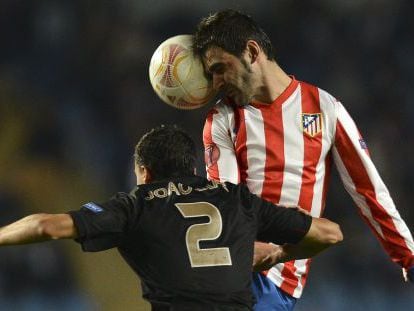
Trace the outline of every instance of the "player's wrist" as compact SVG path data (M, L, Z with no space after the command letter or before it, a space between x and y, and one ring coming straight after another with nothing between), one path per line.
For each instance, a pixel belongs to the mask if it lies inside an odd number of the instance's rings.
M273 265L287 261L287 254L283 246L274 244L273 243L269 243L271 246L271 251L269 255L271 259L271 261Z

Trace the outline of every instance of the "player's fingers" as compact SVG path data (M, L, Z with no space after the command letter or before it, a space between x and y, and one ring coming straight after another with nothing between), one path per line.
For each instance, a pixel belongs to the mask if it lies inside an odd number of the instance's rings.
M259 272L268 270L273 267L273 262L271 257L269 256L270 257L263 258L259 261L254 264L253 267L253 271L255 272Z
M402 269L404 281L406 282L410 281L408 279L407 273L407 270L404 268Z
M407 282L414 282L414 266L408 269L403 268L402 270L403 274L404 281Z

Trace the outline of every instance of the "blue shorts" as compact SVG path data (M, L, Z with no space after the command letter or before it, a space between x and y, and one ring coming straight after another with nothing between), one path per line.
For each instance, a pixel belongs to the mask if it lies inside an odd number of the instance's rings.
M260 273L252 273L252 284L253 294L256 300L256 304L252 307L256 311L292 311L296 303L297 299L284 292L279 288L271 281L266 277Z

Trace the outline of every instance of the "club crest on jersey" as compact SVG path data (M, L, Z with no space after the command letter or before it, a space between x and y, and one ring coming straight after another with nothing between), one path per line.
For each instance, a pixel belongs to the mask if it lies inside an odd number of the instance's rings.
M301 122L302 126L302 129L304 133L311 137L313 137L322 132L322 126L323 128L322 119L322 113L311 113L313 114L307 113L302 113L302 118Z

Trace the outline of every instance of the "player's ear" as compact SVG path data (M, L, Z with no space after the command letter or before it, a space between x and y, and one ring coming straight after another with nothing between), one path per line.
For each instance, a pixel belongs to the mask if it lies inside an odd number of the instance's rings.
M250 59L250 64L254 63L257 59L261 50L261 49L257 42L253 40L248 40L246 46L246 50Z
M152 177L152 173L151 173L150 169L144 166L142 166L143 172L143 180L145 184L151 183L153 179Z
M146 167L142 165L135 165L135 172L137 180L137 185L146 184L151 182L152 180L152 175L149 169Z

